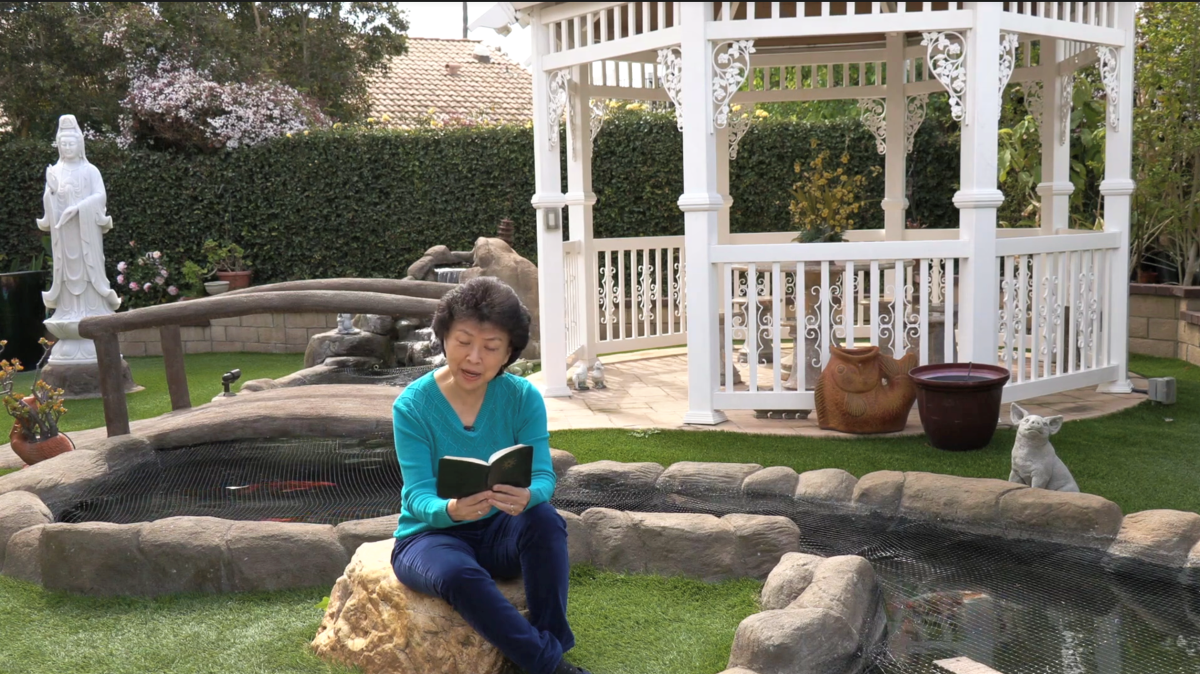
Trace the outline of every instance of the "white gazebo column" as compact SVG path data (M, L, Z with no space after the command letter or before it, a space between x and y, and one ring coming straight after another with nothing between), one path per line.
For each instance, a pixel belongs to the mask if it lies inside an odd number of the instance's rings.
M596 258L593 248L593 207L596 201L592 188L591 108L587 78L589 66L572 67L571 95L568 99L568 157L567 174L568 190L565 197L569 218L569 240L580 242L582 261L581 275L576 285L578 296L575 300L581 309L577 318L583 323L579 326L583 333L583 352L579 357L590 367L596 358L597 285L595 264Z
M886 111L885 196L881 203L884 211L885 240L892 241L903 240L908 203L906 197L906 131L907 101L905 91L905 36L901 33L888 33L886 39L887 68Z
M1108 288L1109 304L1104 327L1108 331L1109 363L1118 366L1115 381L1099 386L1101 392L1118 393L1132 393L1132 385L1128 378L1128 318L1130 219L1131 198L1135 185L1131 177L1131 163L1133 123L1132 108L1134 76L1135 3L1118 3L1117 26L1125 31L1125 44L1121 49L1101 50L1100 69L1107 93L1105 178L1099 186L1103 200L1105 231L1120 233L1122 245L1109 256Z
M714 409L714 394L719 384L718 339L718 290L717 275L710 260L710 247L717 243L718 221L725 202L717 188L717 145L713 126L712 45L706 37L706 22L713 13L712 3L680 3L682 35L680 49L681 56L680 91L677 98L683 122L683 173L684 191L678 202L685 219L686 291L688 329L688 411L684 417L684 423L710 425L722 423L727 419L722 412Z
M562 208L566 204L561 189L561 170L558 146L559 120L563 109L557 95L552 101L551 88L557 93L562 84L561 73L546 73L542 67L542 55L548 53L550 36L546 27L535 18L531 25L533 32L533 118L535 173L535 193L531 201L537 213L538 280L540 331L539 335L541 362L544 379L542 394L547 397L570 397L566 374L566 347L562 221ZM567 97L564 89L560 99Z
M1041 78L1041 115L1031 110L1039 124L1043 181L1036 187L1041 199L1041 234L1052 234L1058 229L1068 229L1070 225L1069 200L1075 188L1070 180L1070 133L1071 95L1074 79L1073 74L1059 75L1058 68L1064 52L1063 41L1050 38L1041 38L1041 63L1039 67ZM1032 87L1026 93L1028 99Z
M966 37L966 81L965 113L962 121L960 190L954 195L954 203L960 210L960 239L967 242L967 259L962 263L959 339L959 361L996 364L998 344L998 277L996 251L997 208L1003 203L1003 195L997 188L997 158L999 103L1000 4L981 2L972 3L975 9L975 25Z

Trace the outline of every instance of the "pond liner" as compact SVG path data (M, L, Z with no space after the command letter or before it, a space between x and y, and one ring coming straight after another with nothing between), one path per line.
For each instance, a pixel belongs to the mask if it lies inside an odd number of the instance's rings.
M1098 549L959 532L927 522L855 512L851 507L778 496L747 496L737 491L702 491L681 495L650 488L593 490L561 487L551 503L576 515L593 506L643 512L774 515L788 517L799 526L801 551L824 556L859 555L871 562L882 586L887 638L879 652L863 653L870 674L946 674L932 662L951 657L968 657L1005 674L1109 674L1164 674L1200 672L1200 589L1179 584L1179 571L1130 560L1114 560ZM400 509L401 475L390 435L361 439L317 438L222 442L155 451L153 459L89 491L71 503L47 503L58 522L139 522L180 515L202 515L237 520L297 521L331 524L394 514Z

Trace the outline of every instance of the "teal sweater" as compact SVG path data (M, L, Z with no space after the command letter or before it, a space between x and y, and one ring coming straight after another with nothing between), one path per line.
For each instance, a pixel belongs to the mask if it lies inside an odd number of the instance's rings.
M408 385L394 403L393 410L395 445L403 477L402 508L395 536L398 540L420 532L460 525L447 514L448 500L437 497L436 484L438 460L444 456L462 456L486 460L496 451L515 444L529 444L535 449L529 508L550 500L556 484L556 478L551 461L545 404L540 392L525 379L509 374L502 374L488 384L483 403L471 431L464 430L462 422L440 389L431 372ZM493 508L484 517L494 516L499 511Z

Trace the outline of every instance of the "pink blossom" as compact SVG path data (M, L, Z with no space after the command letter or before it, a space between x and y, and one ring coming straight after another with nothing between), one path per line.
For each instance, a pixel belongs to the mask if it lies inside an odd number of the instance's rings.
M143 287L143 292L147 292L146 293L150 292L152 285L149 281Z
M160 269L160 274L164 279L168 277L169 275L168 270L164 267Z
M125 282L125 277L123 274L119 274L116 279L117 283L120 284L124 284Z
M178 295L179 292L176 286L172 285L167 288L168 295L174 296Z
M154 279L154 283L156 283L160 285L164 285L165 283L165 278L161 275L159 276L158 276Z
M131 281L129 284L129 289L132 291L138 291L140 287L140 285L135 281Z
M126 271L127 269L127 265L125 261L120 261L117 266L117 270L122 273Z
M162 255L160 251L155 251L151 254L154 259L159 259L163 256Z

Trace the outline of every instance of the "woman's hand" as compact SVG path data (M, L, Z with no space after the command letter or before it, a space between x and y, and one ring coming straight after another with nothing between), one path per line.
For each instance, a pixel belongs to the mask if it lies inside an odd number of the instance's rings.
M516 516L525 510L532 496L528 489L515 487L498 483L493 489L490 504L509 515Z
M463 498L450 500L447 506L447 513L452 520L457 522L478 519L486 515L492 505L492 499L496 493L490 491L485 491Z

